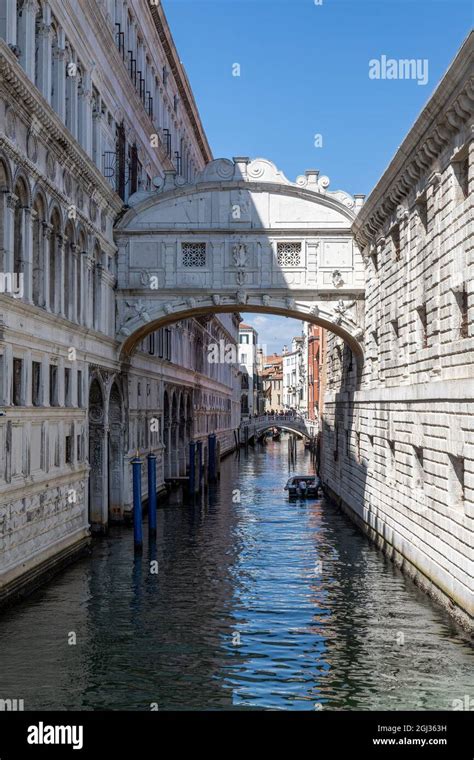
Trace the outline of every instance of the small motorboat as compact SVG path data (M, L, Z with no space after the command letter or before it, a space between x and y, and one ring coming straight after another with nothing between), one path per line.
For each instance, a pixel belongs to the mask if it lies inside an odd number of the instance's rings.
M306 497L318 497L321 485L321 481L317 475L293 475L286 483L285 488L289 493L289 497L305 498Z

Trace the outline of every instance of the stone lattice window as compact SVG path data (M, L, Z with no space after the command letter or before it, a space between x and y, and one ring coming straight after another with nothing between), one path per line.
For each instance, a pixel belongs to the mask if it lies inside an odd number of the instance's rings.
M400 237L400 229L399 225L395 225L392 229L391 233L392 243L392 247L395 260L399 260L401 252Z
M468 298L468 294L465 283L462 290L457 296L459 307L460 316L459 335L460 338L469 338L469 321Z
M206 267L206 243L182 243L182 265L185 267Z
M301 266L301 243L277 243L277 262L279 266L288 267Z
M428 209L425 195L418 200L416 204L417 216L417 220L419 233L423 236L427 233L428 229Z
M469 192L469 161L467 157L463 160L454 162L453 166L454 168L454 176L457 184L456 191L456 201L460 202L468 198Z

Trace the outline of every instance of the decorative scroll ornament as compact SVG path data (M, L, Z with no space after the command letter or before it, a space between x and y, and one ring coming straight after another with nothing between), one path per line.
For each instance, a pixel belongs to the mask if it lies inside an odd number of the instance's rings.
M242 269L236 273L236 280L237 284L241 286L245 284L247 275L247 273Z
M341 272L338 270L334 270L332 274L332 278L333 286L337 288L342 286L344 282Z

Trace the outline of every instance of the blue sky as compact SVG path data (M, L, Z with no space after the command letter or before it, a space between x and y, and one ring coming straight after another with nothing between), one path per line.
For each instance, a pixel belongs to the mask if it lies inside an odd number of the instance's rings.
M384 170L473 25L473 0L323 0L320 6L313 0L163 0L163 5L182 61L189 77L213 153L216 158L243 155L268 157L292 180L311 167L330 177L330 190L342 189L352 193L369 193ZM422 86L415 80L369 79L369 61L384 56L397 59L428 59L428 83ZM231 75L234 63L240 64L240 77ZM288 332L300 333L300 324L295 322ZM322 147L315 147L315 135L322 136ZM261 323L261 338L270 342Z

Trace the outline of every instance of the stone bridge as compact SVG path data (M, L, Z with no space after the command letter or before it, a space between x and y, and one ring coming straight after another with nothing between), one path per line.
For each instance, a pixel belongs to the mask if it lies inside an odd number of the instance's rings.
M266 431L272 428L277 428L298 434L309 439L314 438L318 432L319 426L317 421L304 418L299 415L262 415L256 418L243 421L241 425L241 441L245 440L248 430L248 439L257 438Z
M352 197L341 191L328 191L329 179L312 170L291 182L269 160L237 158L214 160L203 169L191 185L173 172L169 172L154 191L137 193L128 200L131 206L115 229L118 248L117 336L124 360L147 334L168 323L201 314L223 312L266 312L314 322L343 337L351 347L360 365L363 355L364 305L364 263L351 233L351 226L362 203L363 196Z

